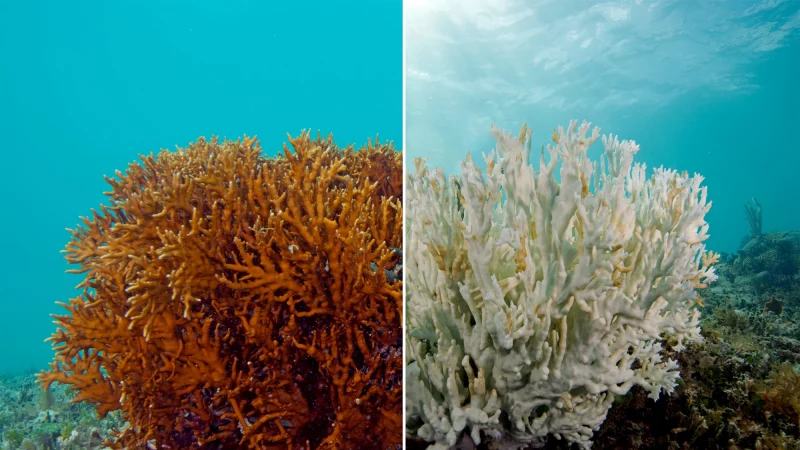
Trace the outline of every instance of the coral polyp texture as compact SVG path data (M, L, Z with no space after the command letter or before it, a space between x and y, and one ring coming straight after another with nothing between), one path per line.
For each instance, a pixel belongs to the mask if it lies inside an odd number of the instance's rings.
M659 168L648 179L645 166L632 161L639 148L634 142L603 136L605 151L599 163L587 158L587 150L600 137L599 130L573 121L567 129L559 128L535 168L529 161L531 132L524 126L518 139L493 127L498 148L487 155L485 175L468 156L459 173L447 180L442 170L428 171L423 160L416 160L416 173L409 174L406 271L407 343L406 351L407 433L430 443L429 449L448 449L467 433L476 444L487 440L492 448L515 449L541 445L549 434L590 449L593 432L602 424L615 398L639 384L655 399L674 390L679 374L676 360L661 358L661 342L667 338L678 349L700 337L697 289L716 279L713 267L719 256L704 249L708 226L703 217L710 208L701 177Z
M76 401L92 402L101 416L119 409L128 424L107 444L113 448L230 449L390 449L402 442L402 253L402 154L390 144L370 143L362 149L336 147L331 137L312 139L306 131L274 158L263 158L259 142L248 137L238 141L199 140L187 148L146 156L109 181L109 204L82 222L66 249L67 260L85 277L79 286L83 294L63 305L69 314L54 316L58 329L50 339L56 351L55 362L38 377L45 387L56 381L76 390Z

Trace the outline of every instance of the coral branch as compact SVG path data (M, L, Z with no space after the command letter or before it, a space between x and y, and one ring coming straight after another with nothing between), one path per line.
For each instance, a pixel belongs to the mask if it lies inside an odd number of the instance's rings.
M398 276L402 238L402 155L389 144L370 143L362 149L336 147L331 137L314 139L304 132L279 157L265 159L255 138L221 142L201 139L187 148L141 157L141 162L108 179L110 204L85 219L66 248L67 259L83 277L81 296L64 305L68 314L54 316L58 329L50 339L57 354L54 363L38 377L45 387L54 382L67 384L78 393L76 401L94 402L100 416L119 409L130 425L107 444L114 448L145 448L148 442L160 448L232 448L255 449L344 448L383 449L401 443L401 281Z

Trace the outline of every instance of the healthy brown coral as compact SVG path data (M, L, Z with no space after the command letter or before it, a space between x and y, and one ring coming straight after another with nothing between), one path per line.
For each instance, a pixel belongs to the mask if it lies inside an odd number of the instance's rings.
M74 232L66 251L68 261L80 267L72 272L85 274L81 296L63 304L70 314L55 316L59 328L51 338L57 355L49 370L39 374L42 385L61 382L77 391L76 401L94 402L100 416L119 409L131 425L117 434L113 448L144 448L146 442L156 448L331 449L385 449L401 443L401 283L397 276L401 262L402 192L402 156L391 145L369 144L364 149L338 148L330 138L313 140L304 132L282 156L266 160L256 139L223 142L200 140L187 148L145 157L110 182L110 202Z

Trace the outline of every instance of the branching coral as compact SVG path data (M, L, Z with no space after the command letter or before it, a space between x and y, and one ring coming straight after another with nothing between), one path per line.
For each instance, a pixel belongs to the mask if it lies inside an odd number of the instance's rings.
M573 122L567 130L560 129L552 136L557 145L548 147L549 161L542 152L537 170L529 163L530 133L524 126L519 139L493 128L499 147L485 157L487 168L485 177L469 157L449 183L441 170L431 173L419 159L408 189L409 215L407 250L407 408L409 432L433 443L431 449L445 449L455 444L461 432L469 432L476 444L488 437L496 448L522 448L542 441L548 433L589 448L591 435L601 425L615 397L626 394L635 384L644 387L653 399L673 390L679 375L676 360L662 360L661 342L666 332L679 351L685 342L700 338L697 289L717 279L712 267L719 256L704 249L708 226L703 218L710 207L701 178L660 168L648 179L644 165L632 164L638 145L609 136L602 138L606 151L599 167L587 157L587 150L599 137L599 130Z
M223 142L201 139L187 148L144 157L110 182L110 204L86 219L66 248L67 259L84 275L81 296L63 304L70 314L54 316L59 328L51 338L57 355L49 370L39 374L42 385L60 382L77 391L76 401L93 402L100 416L119 409L131 425L117 434L113 448L144 448L145 442L160 448L324 449L357 448L382 450L400 443L402 391L401 320L402 282L397 279L402 235L402 156L391 145L374 143L362 149L336 147L331 137L313 139L305 132L280 156L266 160L256 139Z

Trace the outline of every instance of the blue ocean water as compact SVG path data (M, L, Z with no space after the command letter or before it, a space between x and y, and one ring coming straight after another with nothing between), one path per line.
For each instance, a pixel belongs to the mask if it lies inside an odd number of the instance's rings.
M524 121L533 129L534 147L549 143L553 128L573 120L588 120L604 132L637 141L642 147L636 158L651 167L663 166L705 175L711 201L709 247L717 251L734 252L749 232L742 204L755 196L763 206L764 233L800 228L800 176L800 153L795 135L800 119L800 39L800 0L734 0L722 2L705 0L631 0L608 2L577 0L434 1L408 0L407 4L407 162L420 155L428 158L429 166L440 166L452 174L469 150L477 160L495 146L488 132L492 122L516 134ZM598 142L590 155L598 158L601 146Z
M4 252L0 262L0 343L0 372L43 368L53 356L49 345L42 341L54 331L49 314L63 312L54 302L69 300L80 277L63 273L68 267L60 252L70 237L65 228L73 228L105 199L103 175L111 175L143 154L190 143L200 136L216 135L235 139L243 135L258 135L267 154L281 150L287 132L297 136L303 128L334 133L337 142L362 144L377 134L402 148L402 12L400 0L286 1L112 1L59 2L35 1L0 2L0 132L4 136L1 184L5 203L0 224Z

